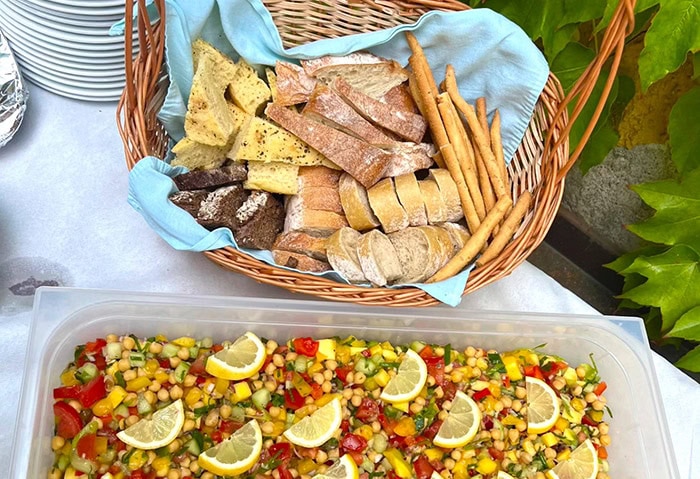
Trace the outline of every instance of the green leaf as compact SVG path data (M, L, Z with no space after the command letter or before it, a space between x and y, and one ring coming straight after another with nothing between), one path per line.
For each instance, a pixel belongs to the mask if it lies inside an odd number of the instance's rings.
M636 185L631 188L637 192L644 202L656 210L655 214L644 222L628 226L629 230L642 238L653 242L670 245L685 244L700 252L700 167L686 174L684 180L680 184L673 180L667 180Z
M654 256L666 250L667 248L656 245L649 245L628 253L624 253L615 260L602 266L620 274L634 263L637 257L642 256Z
M578 32L578 26L575 24L570 24L543 34L542 40L542 44L546 58L549 60L556 57L568 44L575 40L575 38Z
M601 21L596 28L596 32L599 32L608 26L616 9L619 4L619 0L608 0L606 8ZM643 12L661 3L661 0L637 0L635 7L635 13Z
M683 173L700 167L700 126L700 87L695 87L680 97L674 106L670 114L668 128L672 158L679 172Z
M560 81L565 92L568 92L594 58L595 52L579 43L570 43L555 57L551 63L551 69Z
M693 79L697 81L700 77L700 56L697 52L693 55L692 59L693 69Z
M692 372L700 372L700 346L697 346L692 350L688 353L679 359L675 364L677 367L685 369Z
M676 245L660 255L648 257L640 256L627 268L621 274L637 273L647 278L646 282L620 295L621 298L629 299L639 304L660 307L662 315L662 331L669 331L681 316L689 310L700 304L700 257L696 251L685 245Z
M700 341L700 304L690 310L680 317L673 328L668 334L670 336L696 341Z
M639 71L641 84L644 92L653 83L679 68L685 61L688 53L700 50L700 0L661 0L661 6L645 36L645 45L639 57Z
M563 9L563 14L560 25L564 25L572 23L582 23L602 17L606 9L608 2L607 0L590 0L586 1L576 0L564 0Z
M652 307L647 314L643 316L646 331L651 341L660 341L662 338L661 330L662 328L662 318L660 309L656 307Z
M619 136L613 127L612 122L608 121L599 124L592 134L581 154L578 161L582 173L586 174L590 168L599 164L604 160L607 155L617 144L619 140Z

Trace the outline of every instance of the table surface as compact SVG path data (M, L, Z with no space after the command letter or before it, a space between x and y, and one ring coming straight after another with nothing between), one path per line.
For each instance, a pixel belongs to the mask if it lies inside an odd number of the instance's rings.
M173 293L253 297L309 299L223 270L200 254L175 251L157 236L127 203L127 175L122 146L116 127L114 103L88 103L61 98L30 84L30 99L23 126L12 141L0 151L0 332L0 357L4 358L0 371L1 396L6 399L0 415L0 464L9 464L20 384L33 298L13 296L7 288L32 276L38 279L56 279L65 286ZM463 310L489 310L597 314L595 310L529 263L524 263L508 277L464 298L459 308ZM700 476L700 387L659 355L652 355L681 478L690 479Z

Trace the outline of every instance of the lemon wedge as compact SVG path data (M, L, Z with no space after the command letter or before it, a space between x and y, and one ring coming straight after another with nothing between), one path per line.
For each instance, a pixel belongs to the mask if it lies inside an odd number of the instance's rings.
M160 448L169 444L178 436L184 424L185 417L182 400L178 400L165 407L154 412L150 419L144 418L117 434L118 438L125 443L133 447L144 450L151 450Z
M457 391L452 403L448 416L440 427L433 441L436 446L446 448L456 448L464 446L475 437L481 422L481 413L478 405L474 400L462 391Z
M296 445L308 448L316 447L320 446L330 439L339 428L342 421L342 407L339 398L336 397L327 404L320 408L310 415L305 417L285 431L283 434L290 442Z
M596 479L598 472L598 461L597 452L589 439L587 439L576 448L566 460L559 463L552 469L545 474L550 479Z
M359 479L359 471L357 465L349 454L345 454L330 467L325 473L315 474L313 478L320 479Z
M552 428L559 416L560 412L560 402L554 390L542 380L528 376L526 379L526 391L528 432L537 434L545 432Z
M201 453L198 458L198 465L211 473L221 476L234 476L247 471L254 466L260 457L263 441L261 431L257 421L253 419L236 431L227 439Z
M240 380L248 378L254 375L261 369L266 357L266 350L260 339L254 333L248 332L236 339L232 344L213 355L208 357L205 367L206 371L213 376L218 378L230 380Z
M398 369L396 376L391 378L384 388L380 396L383 401L394 403L402 403L412 400L418 396L426 383L428 375L427 367L423 359L413 349L408 349Z

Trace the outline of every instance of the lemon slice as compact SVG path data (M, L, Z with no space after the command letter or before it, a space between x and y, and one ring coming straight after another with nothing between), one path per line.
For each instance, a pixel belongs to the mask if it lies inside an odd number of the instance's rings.
M289 441L296 445L308 448L320 446L330 439L339 428L342 420L342 410L340 399L336 397L327 404L320 408L310 415L305 417L285 431L283 434Z
M417 397L425 385L428 376L427 367L423 359L413 349L408 349L398 369L396 376L390 379L384 388L380 396L382 400L393 403L400 403L409 401Z
M227 439L201 453L198 457L198 463L200 467L216 475L223 476L234 476L247 471L255 465L261 453L263 441L261 431L257 421L253 419L236 431Z
M504 471L499 471L497 476L496 479L515 479L514 477Z
M437 471L433 471L431 475L430 479L443 479L443 476L439 473Z
M208 357L205 368L208 373L215 377L230 380L240 380L248 378L256 374L262 366L266 357L266 351L265 347L257 336L251 332L247 332L242 336L235 340L232 344L213 355Z
M179 434L182 429L185 418L183 407L182 400L178 400L167 406L154 412L150 419L143 419L117 434L118 438L125 443L136 448L144 450L153 450L170 444Z
M345 454L338 460L324 473L315 474L313 477L319 479L359 479L359 471L357 465L349 454Z
M481 422L481 413L479 407L475 401L462 391L457 391L448 415L440 427L433 441L438 447L449 448L456 448L464 446L475 437Z
M528 433L542 433L549 430L554 425L558 418L560 413L559 399L553 389L542 380L527 376L526 381L527 415L528 423Z
M587 439L572 452L568 459L559 463L552 469L545 474L550 479L595 479L598 473L598 460L597 453L589 438Z

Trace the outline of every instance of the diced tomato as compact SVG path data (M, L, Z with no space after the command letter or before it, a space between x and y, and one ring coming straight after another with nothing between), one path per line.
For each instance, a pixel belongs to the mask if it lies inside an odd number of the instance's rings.
M160 367L164 369L169 369L170 367L170 360L167 358L163 358L158 360L159 364Z
M428 374L433 377L438 385L443 386L445 382L445 377L444 370L445 366L444 359L439 357L429 357L425 359L425 362L428 370Z
M97 456L95 446L96 434L86 434L80 438L76 446L76 452L79 457L92 461L94 461Z
M292 389L285 390L284 395L285 404L286 408L291 409L297 409L303 406L305 401L301 395L296 389L292 388Z
M212 346L212 352L215 353L219 352L224 349L222 345L220 344L216 344Z
M344 419L342 419L340 427L341 431L346 432L348 432L350 427L350 423L348 420Z
M456 384L450 381L445 381L442 386L443 392L443 396L442 401L453 400L456 394L457 388Z
M386 475L387 479L400 479L398 475L392 470L389 470Z
M482 419L482 425L485 430L490 431L494 426L493 420L491 416L487 415L484 415Z
M66 439L70 439L76 436L81 430L83 426L79 413L72 407L68 404L64 402L56 402L53 407L54 414L57 422L56 427L57 435Z
M220 424L219 429L223 434L229 434L229 435L236 431L239 427L240 429L240 424L233 422L235 421L226 420L222 420Z
M363 455L359 452L348 452L353 459L356 464L358 464L358 465L363 463L364 459Z
M394 429L397 423L398 422L387 418L385 414L382 413L378 415L377 419L380 423L384 432L388 435L393 434Z
M130 476L130 479L155 479L156 477L156 471L152 470L147 473L145 472L141 469L131 472Z
M510 386L511 381L509 376L507 375L503 375L503 379L502 380L504 387L509 388Z
M348 373L352 371L354 367L350 366L342 366L344 367L340 367L336 368L335 373L336 375L341 381L346 382L346 380Z
M607 449L603 446L601 446L597 448L597 454L600 459L606 459L608 458L608 454Z
M288 470L285 464L281 464L277 469L280 479L294 479L294 477Z
M393 434L389 436L388 441L390 446L392 447L401 449L401 448L405 447L405 438L401 436L394 434Z
M419 356L424 359L434 357L434 352L431 346L427 345L420 351Z
M472 397L475 401L479 401L491 395L489 388L485 388L480 391L475 392L473 396Z
M318 350L319 346L319 342L314 340L309 337L305 337L301 338L295 338L293 341L293 346L296 353L309 357L314 357Z
M593 391L595 395L600 395L607 389L607 385L606 382L603 381L597 385Z
M348 452L362 452L367 446L367 440L363 437L358 435L352 434L346 434L341 440L340 445L341 449Z
M55 388L53 391L53 397L55 400L62 399L78 399L81 387L81 385L75 385L71 386L66 386Z
M215 445L223 441L223 435L221 431L220 430L216 430L211 432L210 436Z
M106 340L102 338L98 338L93 342L87 342L84 349L83 353L91 355L102 351L102 350L107 344Z
M98 370L102 371L106 369L106 361L102 353L99 353L94 356L94 360L93 362L98 369Z
M488 450L489 455L495 460L498 461L502 461L505 456L504 452L499 450L494 447L489 447Z
M525 375L530 377L534 377L541 380L544 380L544 376L539 366L537 365L528 365L524 367L524 371Z
M417 479L426 479L430 478L434 470L429 461L423 454L417 460L413 462L413 466Z
M552 379L559 371L565 370L568 366L568 364L562 361L555 361L544 364L540 369L543 375L548 381Z
M285 443L283 442L274 444L268 448L266 452L268 459L274 459L278 461L285 462L289 461L292 457L292 448L290 443Z
M206 382L208 378L200 375L201 376L196 376L196 378L195 383L199 386L200 386ZM169 384L167 382L163 384ZM233 384L232 382L231 384Z
M80 391L79 400L82 406L88 408L93 406L98 401L106 397L106 389L103 375L99 375L83 386Z
M311 382L311 389L312 387L311 395L314 400L316 400L323 396L323 392L321 387L318 383L314 382Z
M355 412L355 418L361 421L366 422L371 422L377 419L379 412L379 406L373 399L369 398L363 398L362 402Z
M598 426L598 423L596 422L588 416L586 415L584 415L581 420L581 423L585 425L594 427Z
M430 440L433 440L438 431L442 424L442 420L435 420L431 425L424 429L422 433L422 435Z
M194 375L198 376L206 374L205 365L206 361L206 357L204 354L200 354L191 364L188 373Z

